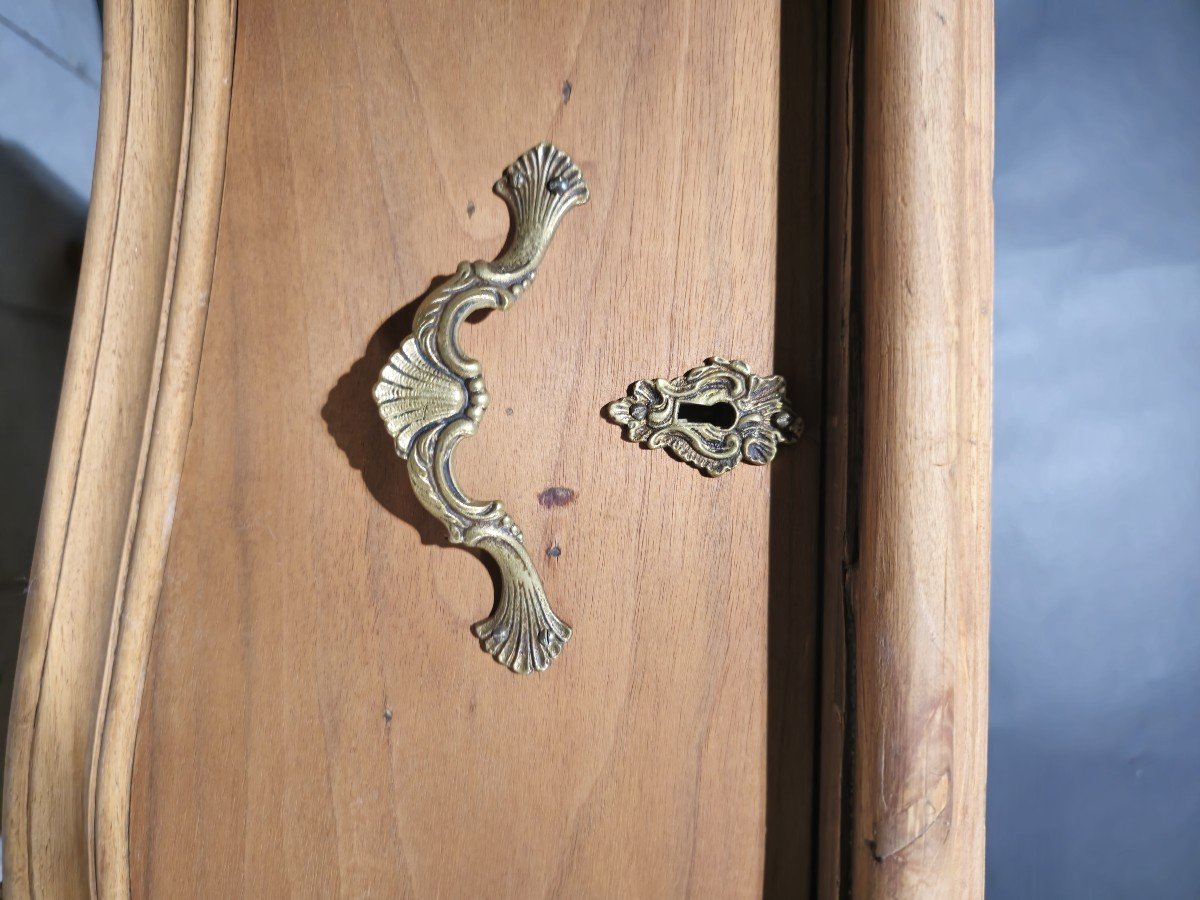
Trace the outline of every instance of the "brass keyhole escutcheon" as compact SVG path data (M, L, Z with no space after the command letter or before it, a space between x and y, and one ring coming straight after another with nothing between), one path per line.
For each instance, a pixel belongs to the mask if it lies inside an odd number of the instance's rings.
M743 461L753 465L764 465L774 458L779 444L792 442L800 436L803 426L786 397L783 377L754 375L744 361L713 357L676 379L645 379L630 385L626 397L609 404L605 410L608 419L624 427L624 437L647 448L661 448L709 476L721 476Z

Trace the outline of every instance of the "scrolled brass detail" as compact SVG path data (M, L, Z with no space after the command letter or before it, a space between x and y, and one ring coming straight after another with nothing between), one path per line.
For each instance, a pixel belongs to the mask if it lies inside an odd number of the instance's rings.
M760 466L774 459L779 444L796 440L804 427L786 399L784 379L780 376L762 377L752 373L744 361L713 357L672 381L660 378L641 380L631 385L626 396L609 404L604 411L610 420L624 427L624 438L648 448L663 448L676 458L714 477L727 473L741 461ZM718 421L722 413L728 417L727 425ZM686 414L689 409L696 411L694 419Z
M506 201L512 221L512 236L503 252L493 261L461 262L455 274L431 290L416 312L413 332L390 357L372 394L399 456L407 460L408 474L418 500L448 527L451 542L487 551L499 566L502 584L494 614L471 627L484 649L503 665L518 673L545 670L571 637L571 628L552 611L539 577L523 544L522 534L499 501L475 501L464 494L454 477L453 454L459 441L475 433L489 400L479 362L466 356L458 344L458 330L463 320L478 310L507 309L530 284L561 219L569 209L588 201L588 188L579 169L565 153L545 143L528 150L503 172L493 191Z

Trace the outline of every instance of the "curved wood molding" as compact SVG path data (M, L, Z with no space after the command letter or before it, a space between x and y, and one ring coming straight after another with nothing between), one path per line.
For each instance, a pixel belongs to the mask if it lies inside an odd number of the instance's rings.
M110 0L105 4L104 67L96 165L83 267L14 687L4 786L4 892L11 897L128 897L128 810L136 726L148 647L171 529L175 491L188 436L215 251L232 74L235 9L234 0L177 0L158 4Z

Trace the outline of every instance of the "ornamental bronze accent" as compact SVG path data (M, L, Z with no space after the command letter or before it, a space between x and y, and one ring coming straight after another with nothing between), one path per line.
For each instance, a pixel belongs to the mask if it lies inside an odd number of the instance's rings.
M502 582L499 600L492 615L471 627L484 649L513 672L544 671L571 637L571 629L551 609L539 577L523 545L522 535L499 501L475 501L464 494L455 480L452 455L459 441L475 433L489 401L479 362L466 356L458 344L458 328L476 310L507 309L531 282L564 213L590 197L582 175L569 156L548 143L528 150L506 169L493 190L508 204L513 234L504 251L493 261L462 262L453 276L431 290L417 310L413 332L390 358L372 394L399 456L407 461L408 474L418 500L448 527L451 542L487 551L498 564Z
M762 377L752 373L745 362L713 357L674 380L657 378L638 381L630 386L627 396L606 406L607 417L624 428L624 438L648 448L665 448L672 456L701 470L705 475L716 477L728 472L741 461L760 466L774 459L779 443L790 443L800 436L803 426L786 399L784 379L780 376Z

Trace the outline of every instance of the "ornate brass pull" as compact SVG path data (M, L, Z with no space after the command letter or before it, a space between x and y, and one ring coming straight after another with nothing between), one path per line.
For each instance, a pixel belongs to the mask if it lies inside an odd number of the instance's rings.
M522 535L499 501L480 502L468 498L457 485L452 465L454 449L460 440L474 433L488 404L480 363L463 354L458 342L458 325L476 310L507 309L532 281L558 224L569 209L588 201L589 193L581 173L570 157L548 143L528 150L505 170L493 190L507 203L512 221L511 240L495 261L462 262L453 276L431 290L417 310L413 332L390 358L372 392L398 455L405 459L414 492L422 504L448 526L451 542L486 550L499 565L502 581L500 598L492 615L471 627L484 649L514 672L545 670L571 636L571 628L551 610L542 583L523 545Z

